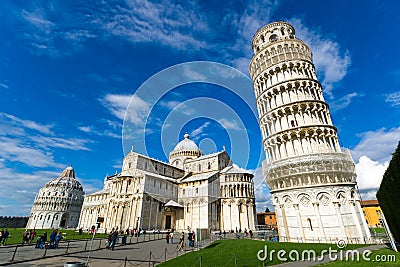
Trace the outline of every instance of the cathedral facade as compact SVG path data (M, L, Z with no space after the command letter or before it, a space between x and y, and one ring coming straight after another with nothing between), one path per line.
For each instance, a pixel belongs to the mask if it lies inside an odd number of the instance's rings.
M169 155L169 164L132 151L125 156L121 172L111 176L107 176L104 181L104 188L100 191L85 196L78 227L85 229L95 226L99 231L109 231L113 228L124 229L144 229L148 230L165 229L185 230L189 229L236 230L255 229L255 204L253 175L247 171L233 164L229 156L225 150L211 154L204 155L186 133L184 138Z
M264 26L255 33L252 44L254 55L250 63L249 72L253 82L259 116L259 124L262 134L266 159L263 163L263 175L272 195L279 230L280 240L294 242L334 242L341 240L357 243L365 243L370 237L370 233L361 209L360 202L356 188L356 180L355 165L348 150L341 148L338 141L337 128L333 125L328 104L325 102L321 85L317 79L310 48L302 41L295 37L295 29L286 22L278 21Z

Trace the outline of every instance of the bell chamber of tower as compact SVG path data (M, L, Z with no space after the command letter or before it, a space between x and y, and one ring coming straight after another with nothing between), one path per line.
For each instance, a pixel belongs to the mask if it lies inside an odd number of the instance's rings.
M355 165L348 150L342 149L338 143L337 129L332 122L328 104L325 102L321 85L317 79L311 51L307 44L296 38L293 26L286 22L278 21L266 25L258 30L254 36L252 43L254 54L249 67L249 72L253 82L259 116L259 124L263 139L262 144L267 158L263 163L263 175L273 197L273 202L278 219L279 233L283 241L315 242L317 237L325 242L332 242L340 238L349 239L358 243L366 242L370 235L360 208L359 199L355 191L356 182Z

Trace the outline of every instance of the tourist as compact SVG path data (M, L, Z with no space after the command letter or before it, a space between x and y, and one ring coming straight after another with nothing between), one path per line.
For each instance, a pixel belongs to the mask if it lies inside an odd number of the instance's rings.
M34 229L30 231L29 238L29 243L32 243L36 235L36 233L35 229Z
M249 230L250 238L253 238L253 234L252 230Z
M3 238L2 245L6 245L6 242L9 236L9 234L8 229L6 229L3 234L3 236L2 234Z
M226 239L226 231L225 230L223 231L224 239Z
M170 232L170 238L169 236L170 242L172 245L173 243L173 231Z
M184 238L182 237L184 236L180 237L178 249L178 251L184 251L183 247L184 243Z
M192 247L193 245L192 233L189 231L188 233L189 247Z
M47 237L47 232L44 232L42 236L40 238L39 248L42 249L44 249L46 245ZM38 239L39 241L39 238Z
M165 239L166 237L166 243L169 244L169 240L170 236L169 232L167 233Z
M192 231L192 247L194 247L194 244L196 240L195 236L196 236L194 231Z
M111 250L114 250L114 248L118 238L118 232L117 230L113 232L111 239Z
M112 239L113 231L111 231L108 236L106 247L108 249L112 248L111 247L111 245Z
M62 232L58 232L57 236L56 234L55 242L55 246L54 244L55 248L57 248L59 247L59 243L63 237L61 233Z
M36 245L35 248L40 248L41 243L42 241L41 236L39 236L36 241Z
M4 230L3 228L0 232L0 242L1 244L4 237Z
M57 230L53 230L50 236L50 248L54 248L55 247L55 243L57 234Z
M27 230L26 229L22 235L22 245L26 243L28 243L29 239L29 231Z

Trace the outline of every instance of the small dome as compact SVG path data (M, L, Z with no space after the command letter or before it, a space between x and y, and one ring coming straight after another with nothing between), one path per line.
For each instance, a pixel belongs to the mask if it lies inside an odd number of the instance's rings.
M183 140L177 144L173 151L174 152L180 151L193 150L199 150L198 146L191 140L189 139L189 135L190 134L186 133Z

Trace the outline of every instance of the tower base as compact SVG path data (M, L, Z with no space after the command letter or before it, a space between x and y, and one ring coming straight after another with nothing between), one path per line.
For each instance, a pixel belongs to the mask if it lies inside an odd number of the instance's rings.
M321 186L270 191L273 198L273 203L278 220L278 228L280 241L285 242L328 243L336 243L340 240L349 243L368 243L370 239L370 232L364 218L358 197L355 191L354 184L341 184L337 185Z

